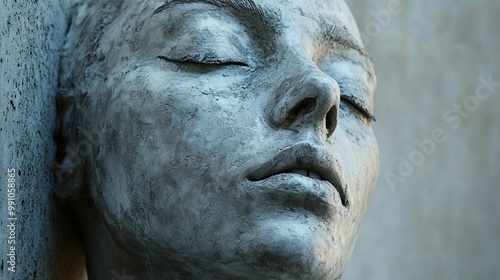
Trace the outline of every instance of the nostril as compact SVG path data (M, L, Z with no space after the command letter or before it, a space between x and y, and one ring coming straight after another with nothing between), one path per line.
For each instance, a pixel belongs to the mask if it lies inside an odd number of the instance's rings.
M327 113L325 122L327 131L327 137L330 137L333 133L335 130L337 123L337 107L335 106L333 106Z
M287 121L292 122L296 120L300 115L305 115L311 112L315 109L316 105L316 99L314 98L309 97L304 99L300 102L294 107L290 110L286 118Z

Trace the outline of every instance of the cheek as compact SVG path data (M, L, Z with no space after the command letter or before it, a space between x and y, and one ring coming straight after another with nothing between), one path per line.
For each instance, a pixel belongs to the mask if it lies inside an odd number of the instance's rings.
M356 116L346 111L339 121L339 124L332 140L332 145L335 149L337 158L343 168L345 179L348 184L351 206L358 207L360 211L364 212L377 178L379 163L379 156L378 145L372 129Z
M334 155L338 162L343 174L343 179L347 186L347 198L349 202L349 209L343 213L339 225L344 230L348 231L340 241L344 248L352 248L368 205L372 190L376 181L378 170L378 146L373 133L371 129L359 119L355 119L352 115L349 122L344 119L340 119L337 129L331 142L334 151Z
M129 234L133 236L144 231L149 217L148 213L156 213L158 206L168 208L166 201L162 203L153 203L166 193L151 192L152 179L161 177L160 167L173 166L165 161L175 160L170 149L165 149L161 139L171 139L176 135L172 130L172 118L165 104L159 104L157 100L153 100L153 94L147 87L145 81L136 75L123 75L119 73L111 73L109 78L120 77L120 83L114 85L112 81L105 82L103 87L94 93L96 97L91 107L95 109L86 113L87 117L86 122L91 124L102 132L98 150L88 161L91 165L88 171L91 195L105 220L113 228L123 228ZM165 106L163 110L159 109Z
M140 78L125 77L119 86L108 86L111 98L102 102L104 110L90 114L104 116L94 121L104 128L105 141L102 147L102 156L98 157L92 172L92 195L108 223L114 228L122 228L126 235L138 236L143 232L190 232L205 208L217 201L221 201L223 193L219 189L232 184L235 179L230 170L238 154L237 148L244 140L246 132L241 129L251 125L241 123L243 119L239 117L238 100L227 98L219 102L217 98L194 92L182 87L166 86L160 89ZM232 205L218 207L226 210Z

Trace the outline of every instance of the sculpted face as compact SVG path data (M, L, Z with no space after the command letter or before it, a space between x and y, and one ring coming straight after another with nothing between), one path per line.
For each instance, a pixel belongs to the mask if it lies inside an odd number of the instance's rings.
M144 278L220 279L225 277L243 279L338 279L350 254L376 178L378 169L378 147L371 128L375 79L371 63L361 45L356 25L344 2L318 0L298 1L217 1L206 1L142 1L124 4L115 11L117 17L106 26L94 51L97 58L84 70L93 74L80 77L75 86L88 93L77 120L80 129L101 131L103 141L86 159L84 167L89 193L113 240L145 267Z

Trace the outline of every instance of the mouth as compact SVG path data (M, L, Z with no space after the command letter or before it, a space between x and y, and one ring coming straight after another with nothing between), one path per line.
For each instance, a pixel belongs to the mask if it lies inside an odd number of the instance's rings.
M312 170L299 169L296 169L292 170L283 172L286 173L296 174L314 179L321 180L325 180L320 174Z
M316 181L327 181L330 189L324 190L328 192L335 191L339 194L343 206L348 207L349 203L347 199L346 189L339 176L339 167L337 162L334 157L321 148L313 145L307 142L303 142L284 149L269 160L254 170L249 173L248 179L254 182L263 181L279 175L297 175L309 178Z

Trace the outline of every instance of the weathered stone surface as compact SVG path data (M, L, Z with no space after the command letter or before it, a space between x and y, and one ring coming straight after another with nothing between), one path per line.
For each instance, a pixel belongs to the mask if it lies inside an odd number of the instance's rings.
M77 279L78 275L82 275L82 254L74 240L70 220L56 210L53 195L52 167L55 150L53 135L55 120L55 98L58 80L58 65L66 27L67 16L63 9L63 3L54 0L30 1L0 1L0 153L1 157L0 186L0 279ZM7 172L10 167L14 169L16 189L15 204L15 244L7 244L10 232L7 228L9 213L8 209ZM7 270L11 266L7 263L10 246L15 246L15 274Z

